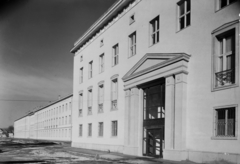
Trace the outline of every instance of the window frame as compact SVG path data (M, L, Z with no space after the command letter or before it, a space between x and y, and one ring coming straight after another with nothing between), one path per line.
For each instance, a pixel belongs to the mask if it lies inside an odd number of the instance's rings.
M88 123L88 137L92 137L92 123Z
M129 25L133 24L135 21L135 13L133 14L129 17Z
M112 121L111 131L112 137L117 137L118 135L118 122L119 121L116 120Z
M100 41L100 46L101 48L104 44L104 40L102 38Z
M98 127L98 135L99 137L103 137L104 133L104 123L103 122L99 122Z
M89 64L89 74L88 75L90 76L88 76L90 80L93 76L93 61L90 61Z
M98 113L103 113L104 105L104 82L100 82L98 85ZM102 110L99 109L102 108Z
M81 123L79 126L79 137L82 137L83 135L83 125Z
M83 115L83 91L80 91L79 94L79 105L78 103L79 115L77 116L82 117ZM80 111L81 111L81 112L80 113Z
M137 54L137 33L135 30L134 32L130 34L128 38L129 42L129 58Z
M89 89L88 87L88 113L87 111L88 115L92 115L92 111L93 101L93 91L91 86Z
M231 105L219 106L213 108L213 136L210 138L213 140L237 140L238 136L238 105L236 104ZM222 109L226 109L235 110L235 127L234 132L235 130L235 136L217 136L217 110L221 110ZM235 109L230 109L233 108Z
M100 73L104 72L105 66L105 57L104 53L100 55L99 58L99 73Z
M238 1L236 0L235 0L232 2L229 1L231 0L226 0L227 2L227 4L226 5L222 7L220 5L222 4L220 2L224 0L215 0L215 11L218 11Z
M79 74L79 84L83 83L83 67L82 67L78 70L80 71Z
M216 91L231 88L240 86L239 85L239 35L238 37L239 31L239 21L237 20L230 22L223 25L216 29L212 32L212 81L211 79L212 87L212 91ZM216 73L218 73L218 60L219 56L220 46L219 38L228 34L231 30L235 30L235 45L234 51L235 49L234 56L235 60L234 65L234 83L230 84L222 85L218 86L217 84Z
M111 79L111 109L112 111L117 110L118 110L118 77ZM113 108L114 104L116 104L115 107L114 106ZM113 92L115 92L115 94L114 94ZM115 97L113 96L115 95Z
M191 0L181 0L177 2L177 31L181 31L181 30L185 29L191 25L191 4ZM183 2L184 4L184 12L181 16L180 13L180 6ZM185 27L181 28L181 24L180 21L181 23L181 18L183 18L184 16L184 26ZM187 17L188 13L190 16L189 25L187 25ZM190 4L190 9L188 12L187 9L187 5L188 7L187 3L189 2Z
M149 22L149 45L152 46L160 42L160 15L157 16Z
M116 44L112 47L112 66L115 66L119 64L119 44L118 43Z

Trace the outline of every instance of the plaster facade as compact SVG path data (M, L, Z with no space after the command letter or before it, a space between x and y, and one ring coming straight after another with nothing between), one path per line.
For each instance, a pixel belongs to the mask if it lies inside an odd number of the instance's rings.
M183 1L173 0L168 1L152 0L139 0L133 1L119 0L101 17L86 32L75 44L71 51L74 55L73 104L73 117L72 146L91 149L108 150L134 155L143 156L146 149L144 145L144 131L145 121L143 116L145 85L153 83L157 80L163 81L165 88L164 115L163 122L160 128L164 127L164 138L160 138L163 158L173 160L184 160L188 159L197 162L207 162L221 159L240 164L239 120L240 116L238 108L240 104L239 73L239 17L240 1L235 1L225 5L219 0ZM232 50L229 55L234 56L231 60L231 73L219 72L220 68L218 50L221 46L220 41L224 46L225 35L231 35L234 41L230 43ZM228 127L232 132L226 131L229 135L223 134L219 135L220 110L233 111L235 116L226 118L229 122L233 119L233 127ZM185 6L184 24L181 18L180 11L183 3ZM113 131L113 121L117 121L117 136ZM117 81L117 98L113 96L116 91L114 79ZM103 85L103 93L99 90ZM134 33L136 40L132 39ZM103 129L98 127L103 124ZM226 63L221 67L226 67ZM231 74L231 79L227 76Z

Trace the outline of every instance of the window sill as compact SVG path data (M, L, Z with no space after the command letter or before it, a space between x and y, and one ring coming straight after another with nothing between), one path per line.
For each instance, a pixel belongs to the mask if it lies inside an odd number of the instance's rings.
M211 137L212 140L237 140L237 137Z
M154 46L158 44L159 43L161 42L159 40L157 43L149 45L149 48Z
M181 29L177 30L176 34L177 33L180 32L191 26L191 24Z
M213 87L212 90L212 92L222 90L233 88L238 87L238 84L235 83L235 84L226 85L217 87Z
M136 54L132 55L130 56L129 54L128 59L134 57Z
M111 111L117 111L119 109L117 108L115 109L111 109Z

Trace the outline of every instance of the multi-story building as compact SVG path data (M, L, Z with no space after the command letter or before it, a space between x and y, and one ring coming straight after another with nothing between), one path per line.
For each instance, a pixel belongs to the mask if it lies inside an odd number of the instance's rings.
M59 100L30 113L27 115L15 121L14 124L15 138L29 138L31 139L50 140L71 141L72 125L72 95L63 98Z
M198 162L203 162L223 159L233 162L240 161L240 142L239 137L240 133L239 112L240 99L239 78L239 16L240 2L236 0L201 0L197 1L185 0L119 0L92 25L74 45L71 51L74 55L73 117L72 146L92 149L107 150L142 156L154 156L174 160L183 160L187 159Z

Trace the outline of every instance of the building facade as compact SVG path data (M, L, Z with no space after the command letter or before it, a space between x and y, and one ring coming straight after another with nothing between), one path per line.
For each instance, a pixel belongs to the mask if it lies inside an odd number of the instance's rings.
M41 108L33 112L31 112L27 115L19 119L14 122L14 126L15 138L26 138L33 139L48 140L71 141L72 127L72 95L63 98L59 100Z
M240 164L239 117L240 94L239 83L239 16L240 2L236 0L203 0L199 1L183 0L119 0L85 32L83 36L76 41L71 51L74 55L73 103L72 146L91 149L106 150L141 156L151 156L173 160L191 160L197 162L205 162L219 160L225 160Z

